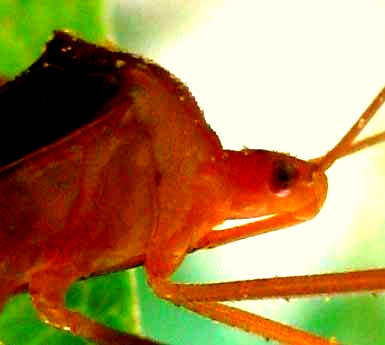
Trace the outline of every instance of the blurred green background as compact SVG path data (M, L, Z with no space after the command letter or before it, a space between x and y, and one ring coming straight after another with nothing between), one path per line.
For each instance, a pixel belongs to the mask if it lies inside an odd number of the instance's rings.
M158 61L187 83L205 111L206 118L228 148L239 148L243 145L291 152L305 158L317 156L329 149L347 129L383 85L385 78L385 43L385 1L326 1L321 3L314 1L273 2L216 0L187 2L174 0L148 1L32 1L0 0L0 73L9 77L21 72L38 57L54 29L67 28L94 42L115 41L123 49L142 54ZM385 219L384 145L348 158L331 169L329 199L318 218L304 226L189 256L173 278L179 281L214 281L385 267L384 242ZM67 294L68 305L117 328L135 331L171 345L268 344L265 340L237 331L202 318L155 298L146 286L143 269L138 269L76 283ZM255 302L241 306L261 314L327 337L335 336L346 345L385 344L385 297L381 294L374 296L368 293L328 298L324 296L299 300ZM0 316L0 340L9 345L40 344L86 344L83 340L45 326L38 321L28 296L24 294L12 298Z

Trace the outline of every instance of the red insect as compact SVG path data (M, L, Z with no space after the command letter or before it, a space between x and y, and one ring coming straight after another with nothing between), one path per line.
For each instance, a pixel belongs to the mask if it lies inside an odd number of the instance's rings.
M304 161L276 152L246 149L239 151L223 150L217 136L206 123L202 113L186 86L161 67L142 58L89 44L64 32L57 32L40 59L19 77L1 87L0 100L7 123L2 126L1 145L13 149L2 153L0 176L0 307L12 294L28 290L41 319L56 327L102 344L156 344L156 342L109 329L64 306L65 292L72 283L81 278L144 265L150 285L160 297L210 318L289 345L323 345L336 343L253 314L224 305L219 301L326 294L356 291L375 291L385 289L385 269L306 276L288 277L202 285L173 283L168 279L189 252L288 227L313 218L323 205L327 191L327 179L324 173L337 159L385 140L385 132L359 141L354 140L385 100L385 88L380 92L368 109L340 142L324 156L310 161ZM221 231L212 231L213 227L227 219L261 217L253 223Z

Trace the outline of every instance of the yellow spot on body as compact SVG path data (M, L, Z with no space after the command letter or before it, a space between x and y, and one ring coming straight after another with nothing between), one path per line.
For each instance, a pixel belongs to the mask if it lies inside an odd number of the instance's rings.
M116 59L115 66L116 68L120 68L126 65L126 62L124 60L118 59L117 61Z

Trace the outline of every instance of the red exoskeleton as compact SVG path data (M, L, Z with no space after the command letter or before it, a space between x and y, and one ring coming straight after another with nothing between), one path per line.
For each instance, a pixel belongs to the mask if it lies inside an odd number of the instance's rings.
M12 149L2 154L0 176L0 307L12 294L28 290L41 319L54 326L101 344L157 344L153 341L116 331L95 322L64 306L64 297L67 289L74 281L91 276L144 265L150 285L160 297L210 318L289 345L324 345L338 343L220 303L224 301L339 293L355 291L376 291L385 289L385 269L306 276L287 277L212 284L176 284L169 279L188 253L203 248L210 248L241 239L288 227L312 219L321 209L327 194L326 170L338 159L385 140L383 133L357 141L356 137L385 100L385 89L381 91L367 110L341 141L324 156L308 161L271 151L246 149L239 151L224 150L215 132L208 126L200 109L186 86L163 68L140 57L89 44L65 32L56 32L40 59L21 76L1 87L0 96L3 111L9 118L2 135L3 147L11 145ZM256 222L220 231L211 230L225 220L258 217Z

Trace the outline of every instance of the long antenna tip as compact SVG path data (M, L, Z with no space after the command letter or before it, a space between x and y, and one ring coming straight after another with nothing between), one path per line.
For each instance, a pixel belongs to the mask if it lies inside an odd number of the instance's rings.
M377 95L372 102L351 128L334 148L329 151L323 156L310 160L313 164L317 165L320 171L325 171L333 165L336 160L349 155L363 149L367 148L385 141L385 131L358 141L354 142L358 136L381 107L385 101L385 86Z

